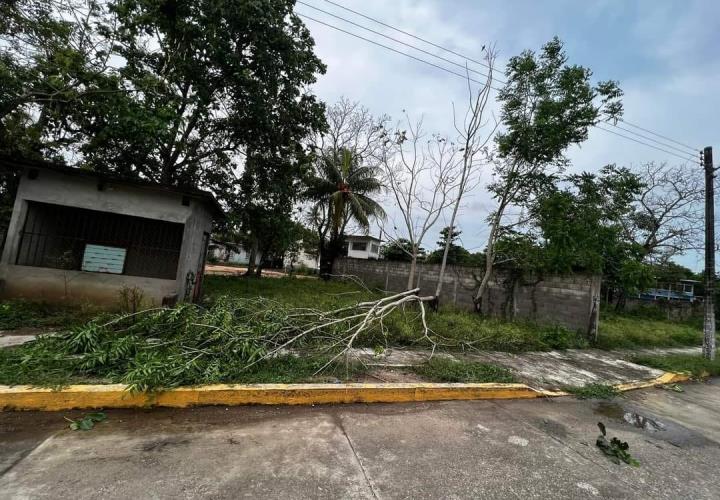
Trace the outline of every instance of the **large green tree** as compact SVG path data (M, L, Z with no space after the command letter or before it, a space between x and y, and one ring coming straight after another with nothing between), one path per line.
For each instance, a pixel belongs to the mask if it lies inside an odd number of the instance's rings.
M488 188L497 205L489 217L490 228L486 250L485 271L475 296L476 306L481 309L483 296L493 272L496 256L495 245L506 229L513 227L505 219L508 207L525 207L534 197L553 186L556 177L568 163L565 152L572 145L581 143L588 138L588 129L602 120L612 120L622 116L621 93L616 82L608 81L595 84L591 81L592 72L585 67L569 64L562 42L556 37L542 47L540 54L529 50L509 59L505 75L507 82L498 95L501 106L501 131L496 137L497 153L494 163L493 179Z
M109 0L103 3L92 0L14 0L2 5L0 29L3 40L10 40L0 59L0 139L3 149L32 151L41 156L63 158L74 164L149 179L169 185L193 185L207 187L228 198L234 194L232 182L248 148L266 157L294 157L298 142L323 126L323 106L306 89L325 68L314 53L311 35L294 11L294 0Z

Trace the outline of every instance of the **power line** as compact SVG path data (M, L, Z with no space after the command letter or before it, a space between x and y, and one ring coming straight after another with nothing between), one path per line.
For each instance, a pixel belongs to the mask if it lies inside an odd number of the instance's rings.
M619 119L628 125L656 136L672 142L676 144L680 145L693 151L694 152L701 151L703 148L696 148L680 142L674 140L666 136L659 134L623 119Z
M697 159L683 156L678 154L658 147L644 142L633 138L602 127L596 123L595 128L624 138L632 141L655 149L677 157L686 161L697 162Z
M330 0L323 0L328 3L357 15L371 21L386 27L432 46L472 62L488 68L488 69L492 69L487 63L475 60L471 58L447 48L420 37L372 17L366 15ZM500 83L504 84L507 82L503 82L498 79Z
M412 55L376 41L346 30L332 24L325 22L303 13L297 13L299 16L354 37L373 44L396 53L470 81L484 86L488 82L482 82L447 68L418 57ZM683 160L695 162L696 160L682 155L689 155L690 153L672 146L621 127L610 122L604 122L610 125L640 137L657 143L682 153L681 155L631 137L603 128L596 124L595 127L604 131L674 156ZM469 71L477 72L444 58L428 53L434 57L458 66ZM398 42L422 52L428 52L403 42ZM346 21L372 32L377 33L373 30L361 26L351 21ZM491 85L490 88L499 91L501 90ZM397 41L380 33L381 36ZM308 5L299 0L298 3ZM341 19L340 17L329 14L335 17ZM652 133L655 135L660 136L659 134ZM316 9L323 12L322 9Z
M448 48L430 41L426 39L375 18L362 13L340 4L331 0L323 0L327 3L383 26L439 49L474 63L490 68L488 64L474 59ZM452 63L458 66L458 64L414 46L397 40L393 38L360 25L351 21L327 12L323 10L298 0L298 2L337 18L345 21L382 36L425 53ZM701 149L690 146L666 136L627 121L623 119L619 119L625 124L666 140L690 150L696 152ZM616 125L618 124L607 122L610 125L635 135L681 152L686 155L687 152L645 136L636 132L628 130ZM496 81L502 84L508 83L495 77ZM621 133L616 135L624 136Z
M639 133L612 123L608 123L614 126L620 130L630 133L647 140L651 141L660 145L666 147L683 154L696 154L698 150L692 150L688 151L684 149L679 148L670 144L665 143L653 138Z
M307 15L308 14L296 13L301 17L305 18L323 25L378 46L396 53L410 58L436 68L470 81L481 85L485 85L488 83L479 81L447 68L409 54L396 49L373 40L351 32L312 17ZM491 86L489 87L495 90L500 91L498 88Z
M367 27L350 20L314 6L300 0L297 0L297 3L323 13L332 17L350 24L362 29L413 49L435 58L459 67L465 70L482 76L488 78L488 74L478 71L456 62L420 48L416 46ZM505 82L493 77L497 82L504 84L507 82ZM484 66L491 67L484 63Z

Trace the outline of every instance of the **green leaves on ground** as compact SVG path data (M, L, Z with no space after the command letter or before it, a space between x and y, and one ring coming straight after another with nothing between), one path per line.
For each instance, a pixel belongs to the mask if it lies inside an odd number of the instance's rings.
M640 463L637 459L633 458L629 452L629 446L627 442L624 442L615 437L608 441L606 435L606 430L605 425L599 421L598 426L601 432L596 441L596 446L616 464L620 464L621 461L635 467L639 467Z
M95 425L97 423L104 421L107 417L104 412L95 412L87 414L81 419L73 420L66 417L66 419L70 422L69 426L71 430L76 431L80 430L85 431L91 430Z
M509 383L516 382L516 379L508 369L495 365L485 363L460 361L444 357L434 357L427 362L414 367L413 370L419 375L431 381L458 383L488 383L492 382L499 383Z

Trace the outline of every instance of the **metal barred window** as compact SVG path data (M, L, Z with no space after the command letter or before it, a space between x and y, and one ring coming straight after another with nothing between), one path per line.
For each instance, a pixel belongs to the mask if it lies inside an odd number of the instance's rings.
M28 201L28 211L22 233L16 261L18 265L99 272L168 279L175 279L184 229L183 224L92 210Z

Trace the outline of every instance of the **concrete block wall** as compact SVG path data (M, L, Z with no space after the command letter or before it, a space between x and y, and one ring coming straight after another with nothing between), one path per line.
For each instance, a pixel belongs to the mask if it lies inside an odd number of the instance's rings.
M483 313L491 316L533 320L545 324L555 324L587 334L596 330L601 277L588 275L544 276L533 279L526 278L512 287L506 274L499 272L492 278L482 305ZM370 287L377 287L390 291L406 290L410 264L405 262L363 260L344 257L336 260L332 274L357 276ZM473 298L482 274L482 269L453 266L448 266L444 276L441 304L452 304L460 309L474 310ZM419 286L421 295L434 295L441 265L431 264L418 264L414 286ZM514 292L514 300L510 296Z

